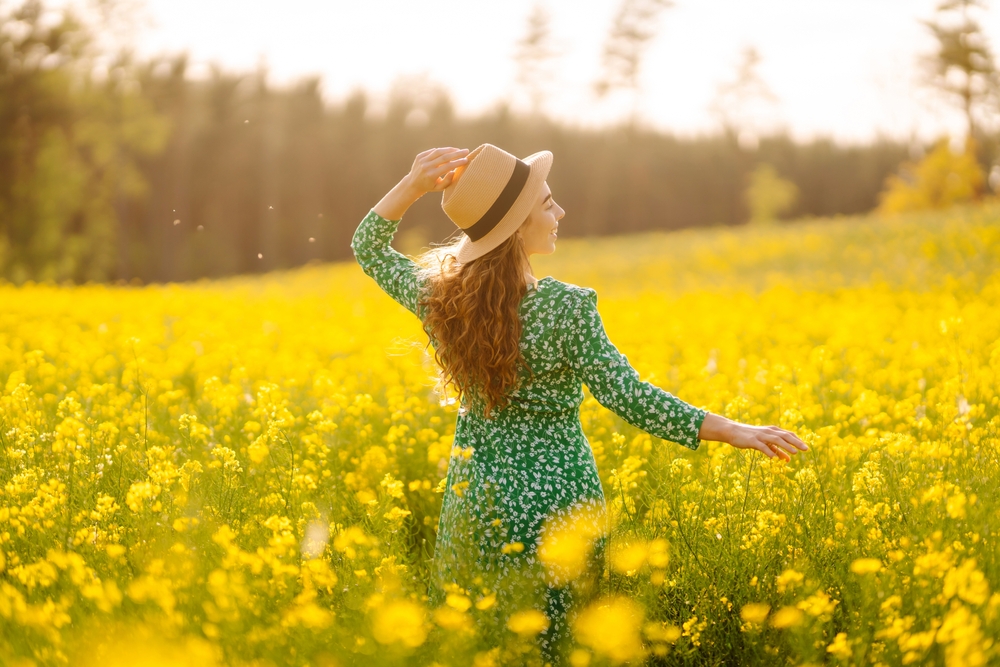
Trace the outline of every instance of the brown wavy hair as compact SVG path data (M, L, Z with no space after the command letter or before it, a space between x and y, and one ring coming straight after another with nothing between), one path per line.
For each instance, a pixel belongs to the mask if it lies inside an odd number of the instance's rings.
M435 348L434 357L441 369L441 380L445 387L451 386L458 392L460 401L472 407L478 405L485 417L490 418L495 410L508 406L510 393L519 386L519 371L523 368L533 375L520 349L521 326L519 308L525 289L524 272L528 258L521 235L515 233L499 246L482 256L464 264L458 262L455 256L457 242L425 252L418 260L425 278L425 288L419 301L424 329Z

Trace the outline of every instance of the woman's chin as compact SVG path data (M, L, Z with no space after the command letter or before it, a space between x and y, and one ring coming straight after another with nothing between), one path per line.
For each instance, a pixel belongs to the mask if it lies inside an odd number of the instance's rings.
M556 246L555 240L551 240L546 244L534 247L534 248L527 250L529 255L537 254L544 255L552 254L555 250Z

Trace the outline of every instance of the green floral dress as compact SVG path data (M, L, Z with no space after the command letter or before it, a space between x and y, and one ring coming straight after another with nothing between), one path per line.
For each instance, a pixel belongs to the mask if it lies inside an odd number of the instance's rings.
M543 534L586 507L604 510L605 500L594 456L581 426L579 411L584 398L583 383L597 400L626 421L652 435L696 450L699 444L698 431L707 413L640 379L623 354L608 340L598 310L595 290L565 283L548 276L539 280L537 288L527 288L519 309L522 323L521 349L534 377L523 374L521 387L512 394L510 404L487 420L476 410L460 406L437 535L434 557L438 590L454 582L474 593L491 589L516 607L541 599L551 624L540 640L543 650L566 632L566 613L574 602L573 588L538 564L538 546ZM364 218L353 237L352 248L360 265L393 299L422 319L418 302L421 284L415 263L389 246L400 222L387 220L372 211Z

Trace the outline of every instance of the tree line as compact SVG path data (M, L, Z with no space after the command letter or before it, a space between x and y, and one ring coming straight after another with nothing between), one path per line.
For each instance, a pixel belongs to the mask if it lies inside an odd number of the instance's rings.
M849 215L874 209L885 180L909 154L908 145L887 139L866 145L843 145L827 139L800 143L775 133L748 146L729 125L717 135L685 138L650 130L633 119L613 128L585 129L560 124L538 113L518 114L503 104L475 118L458 117L446 92L428 85L399 84L379 111L364 91L332 104L324 102L319 79L307 79L289 87L274 87L263 70L239 74L216 69L206 78L194 78L184 55L137 62L124 55L103 69L95 68L93 41L84 26L65 13L60 23L45 20L41 2L31 1L0 15L0 275L8 280L100 281L113 280L172 281L264 271L350 257L350 238L363 215L408 169L416 152L437 144L472 147L487 141L521 156L546 148L556 155L548 183L567 213L560 235L574 237L745 223L751 217L745 194L755 169L766 164L797 190L786 217ZM411 252L456 230L430 195L408 213L397 246Z

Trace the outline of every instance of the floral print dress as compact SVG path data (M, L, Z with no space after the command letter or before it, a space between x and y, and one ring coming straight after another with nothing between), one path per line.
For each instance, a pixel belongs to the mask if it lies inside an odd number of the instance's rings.
M434 557L438 590L455 583L468 590L491 590L516 607L541 597L551 624L540 640L543 650L565 633L567 613L574 601L572 588L538 564L539 542L546 532L585 508L604 510L605 500L594 456L582 429L579 412L585 383L596 400L631 424L652 435L696 450L699 444L698 433L706 412L643 380L607 337L597 307L597 292L548 277L539 280L536 288L528 287L520 305L522 328L521 349L534 377L523 374L521 386L510 396L510 404L487 420L477 411L463 406L459 412L439 523ZM421 286L415 263L389 246L400 221L390 221L371 211L359 225L351 244L360 266L396 301L422 319L418 302Z

